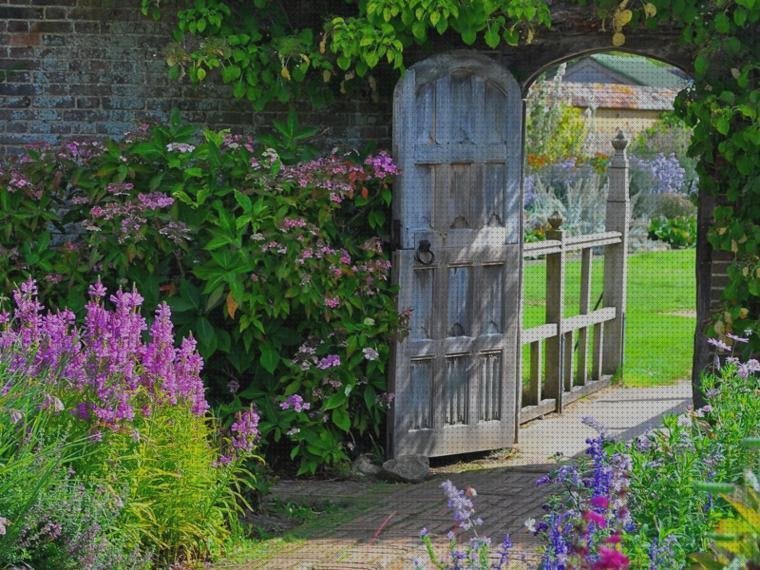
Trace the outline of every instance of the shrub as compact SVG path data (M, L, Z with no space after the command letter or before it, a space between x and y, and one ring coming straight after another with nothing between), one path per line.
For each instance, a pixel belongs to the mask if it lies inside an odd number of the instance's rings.
M375 232L385 227L391 180L397 169L386 153L361 159L354 154L338 154L285 166L273 149L255 149L251 141L222 132L202 131L182 123L175 114L168 125L147 126L118 143L71 143L60 149L30 150L27 156L6 165L0 179L0 209L5 231L0 237L0 270L7 288L32 274L51 304L81 310L86 301L86 287L100 274L106 286L128 288L138 282L148 311L167 301L180 334L193 333L206 363L205 378L226 422L253 401L262 414L261 429L265 442L287 442L283 450L301 461L301 472L313 472L321 466L346 461L352 442L379 436L387 402L385 365L399 322L388 277L390 263ZM298 395L309 405L296 409L285 402ZM288 144L288 152L294 160L300 155Z
M566 66L562 63L552 79L540 78L531 85L530 94L527 99L526 122L526 152L531 162L540 161L544 163L552 163L582 154L588 132L588 128L580 109L571 106L568 101L562 100L560 88Z
M755 474L749 469L745 471L743 485L709 484L704 485L709 489L720 493L720 497L732 506L734 512L722 519L716 524L714 537L709 551L692 554L689 558L698 568L713 569L736 567L752 568L760 566L760 485ZM745 443L757 447L760 440L745 439Z
M138 292L112 294L113 310L105 306L106 288L99 282L89 287L91 296L80 328L71 310L45 312L37 297L36 282L29 280L14 292L15 311L0 314L5 325L0 335L0 360L5 374L0 402L1 472L0 498L8 557L60 568L129 568L154 564L165 566L175 561L203 560L221 553L238 526L237 520L243 506L242 491L256 482L242 467L253 454L259 416L252 410L237 413L235 422L220 434L207 414L208 409L199 375L203 362L192 338L185 338L176 349L169 308L161 304L150 328L139 312L142 299ZM28 478L33 469L40 469L39 479Z
M658 196L655 207L655 215L664 217L670 219L681 217L696 217L697 209L693 202L686 196L682 194L668 192Z
M526 226L532 230L539 230L546 227L548 218L556 211L563 217L562 228L569 236L605 231L607 183L605 179L597 173L592 165L581 163L572 158L564 161L546 166L525 179L526 206Z
M658 239L667 243L674 248L683 248L693 246L696 242L696 217L679 216L670 219L662 217L654 218L650 221L649 230L649 236L654 239Z

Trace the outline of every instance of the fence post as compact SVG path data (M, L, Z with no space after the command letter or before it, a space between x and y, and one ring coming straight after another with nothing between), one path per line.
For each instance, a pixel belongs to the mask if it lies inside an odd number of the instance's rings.
M560 330L564 312L564 283L565 259L563 230L559 229L563 221L558 212L554 212L548 220L551 228L546 234L547 240L558 240L560 244L560 252L546 255L546 323L556 323L558 327L557 335L546 340L546 374L544 388L544 392L547 398L554 398L557 413L561 413L562 409L564 358L563 350L564 346L563 337Z
M628 142L620 130L612 142L615 152L608 168L609 182L609 189L606 207L606 231L621 232L621 243L606 246L604 258L604 287L603 291L604 307L616 307L616 318L604 324L604 335L602 365L604 374L614 374L623 369L624 343L624 334L627 288L627 256L630 215L629 184L629 166L626 148Z

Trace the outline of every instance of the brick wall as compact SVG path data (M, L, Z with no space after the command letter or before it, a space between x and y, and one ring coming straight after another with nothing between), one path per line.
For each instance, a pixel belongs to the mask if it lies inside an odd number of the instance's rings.
M187 120L219 128L231 128L237 132L253 131L270 123L275 112L256 114L246 101L235 100L227 87L210 82L200 87L169 81L162 51L169 37L170 22L153 22L139 14L139 0L0 0L0 154L19 151L25 144L41 141L54 142L69 138L119 137L145 118L165 118L173 107L179 108ZM326 127L320 139L327 147L338 143L360 147L365 141L376 141L381 147L390 145L390 104L386 99L378 105L360 97L345 99L327 112L304 114L304 121Z
M717 308L721 306L722 300L722 293L729 281L727 273L727 268L733 261L734 257L732 253L712 250L711 268L710 291L710 302L712 308Z

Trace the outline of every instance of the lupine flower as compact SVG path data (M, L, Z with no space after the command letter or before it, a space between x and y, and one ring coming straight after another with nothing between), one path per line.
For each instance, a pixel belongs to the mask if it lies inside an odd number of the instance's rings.
M49 394L45 394L40 409L45 410L50 410L56 413L63 411L64 405L62 401L58 398Z
M140 407L141 413L150 413L150 405L157 403L177 404L181 401L188 403L195 414L202 415L208 408L200 375L203 363L193 338L183 339L179 349L175 349L169 309L164 303L159 307L147 341L142 337L148 326L138 311L144 299L136 292L120 291L110 297L115 309L110 310L102 303L107 291L99 281L88 287L92 298L86 306L83 326L77 329L74 314L68 310L44 314L36 297L37 289L34 281L27 281L13 293L16 306L13 324L0 333L0 353L4 353L11 370L36 375L45 375L51 370L60 370L62 379L83 399L73 405L73 414L84 421L94 421L106 428L118 428L121 422L135 418L135 404ZM42 408L57 411L63 410L63 402L48 393L42 404ZM154 400L148 404L135 402L146 391ZM16 346L27 349L33 346L32 357L16 350Z
M247 410L237 413L234 421L230 429L232 434L232 447L236 450L248 452L252 451L254 446L255 441L258 437L259 433L258 429L259 417L258 413L252 407Z
M23 414L22 412L18 410L13 409L9 411L9 416L12 424L16 424L20 422L23 418Z
M604 516L600 514L590 510L588 511L584 511L583 515L583 519L587 521L587 522L591 522L595 524L601 528L606 528L606 520Z

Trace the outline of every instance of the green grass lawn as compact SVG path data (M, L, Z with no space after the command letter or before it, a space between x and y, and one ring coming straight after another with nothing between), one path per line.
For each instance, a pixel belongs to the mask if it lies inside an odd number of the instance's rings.
M639 386L669 383L686 377L690 374L695 323L695 249L632 254L629 258L628 291L626 322L625 364L623 380L626 385ZM524 326L529 327L544 323L545 306L545 262L541 261L526 261L524 273ZM567 265L565 287L566 316L578 315L580 279L580 260L570 260ZM602 290L603 258L594 258L592 281L592 309ZM528 347L524 346L523 361L528 363ZM523 370L527 375L527 365Z

